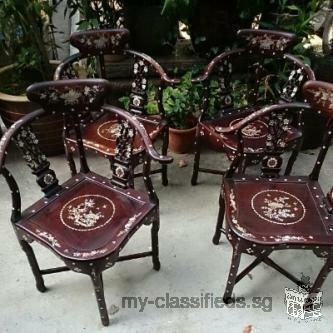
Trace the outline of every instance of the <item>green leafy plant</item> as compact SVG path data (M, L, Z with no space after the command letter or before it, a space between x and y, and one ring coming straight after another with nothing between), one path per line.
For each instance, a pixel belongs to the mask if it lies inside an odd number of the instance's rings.
M262 21L260 23L260 27L270 29L282 30L295 33L299 38L299 42L293 47L293 52L305 62L310 64L310 59L311 49L305 45L309 45L309 38L314 33L313 28L312 21L317 11L323 6L324 0L295 1L287 0L273 0L271 6L271 11L268 16L264 16Z
M8 56L11 62L17 64L17 70L19 75L24 71L28 71L30 76L44 80L52 79L52 68L49 62L49 56L50 42L47 37L48 37L47 25L49 16L51 18L59 2L52 5L47 0L0 0L0 30L1 34L0 39L1 46Z
M80 13L80 19L77 24L79 30L83 30L95 28L105 28L103 27L113 28L121 26L122 22L122 14L123 1L121 0L68 0L66 9L65 13L69 10L70 17L74 16L76 13Z

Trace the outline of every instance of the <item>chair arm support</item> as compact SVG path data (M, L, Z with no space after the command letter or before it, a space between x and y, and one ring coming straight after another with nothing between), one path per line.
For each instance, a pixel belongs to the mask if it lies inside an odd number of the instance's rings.
M192 79L192 83L199 83L204 81L208 79L215 68L222 61L230 56L235 54L239 54L239 55L245 51L245 49L237 49L225 52L224 52L218 55L210 61L210 62L205 68L203 74L202 74L197 77Z
M57 67L55 71L53 79L56 80L61 80L61 76L66 68L68 66L76 61L79 61L82 57L81 53L77 53L68 57L61 62Z
M238 131L242 129L250 123L259 118L269 114L273 112L286 111L292 111L300 109L311 109L310 105L306 103L285 103L283 104L278 104L262 108L262 109L258 110L255 112L244 118L235 124L231 126L225 127L219 127L215 128L215 131L222 134L230 134Z
M0 173L1 173L4 166L8 147L14 136L22 127L29 124L36 118L44 114L46 110L42 109L38 109L24 116L15 122L3 135L0 142Z
M125 53L134 55L143 59L149 63L155 70L158 73L162 80L163 81L167 84L171 85L180 83L180 80L178 79L171 79L164 70L161 65L154 60L154 59L147 55L143 53L131 50L126 50Z
M109 105L104 105L103 108L105 111L110 112L115 114L124 120L129 122L135 129L138 132L142 139L146 150L152 159L160 163L165 164L172 163L173 159L172 157L160 155L154 148L151 140L142 123L137 120L136 116L132 115L126 111L117 107Z

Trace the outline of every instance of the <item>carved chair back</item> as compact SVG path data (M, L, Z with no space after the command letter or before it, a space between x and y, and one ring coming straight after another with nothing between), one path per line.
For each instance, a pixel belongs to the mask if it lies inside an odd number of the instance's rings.
M112 29L90 30L73 33L70 38L71 44L79 49L79 53L73 55L63 61L58 67L54 76L55 80L66 79L78 79L82 75L90 77L95 77L108 78L113 85L112 79L117 79L121 80L129 77L131 81L128 95L128 111L140 115L147 115L148 94L150 94L151 104L154 112L163 116L164 112L162 100L163 90L166 85L177 83L177 80L169 79L167 75L159 64L153 59L147 55L128 49L129 30L123 29ZM105 55L112 55L107 60L110 65L110 70L106 69L105 60ZM117 75L111 72L114 66L119 73Z
M314 79L314 75L311 69L301 61L286 51L296 42L296 35L284 32L264 30L247 29L238 31L238 35L245 44L244 48L224 52L211 61L201 79L205 85L205 97L203 108L203 119L212 117L208 106L213 104L215 109L218 110L217 116L223 116L241 108L260 106L277 103L289 103L300 99L300 89L305 81ZM213 84L214 79L218 82L217 86Z

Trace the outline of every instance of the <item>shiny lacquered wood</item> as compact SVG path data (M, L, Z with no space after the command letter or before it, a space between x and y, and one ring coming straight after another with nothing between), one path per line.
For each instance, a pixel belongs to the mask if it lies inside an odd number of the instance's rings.
M99 29L97 30L90 30L73 33L70 38L71 44L79 49L79 53L73 55L64 60L58 67L54 76L55 80L70 79L90 75L107 78L112 82L112 77L107 77L105 65L105 57L108 57L109 62L121 61L125 57L133 60L129 68L131 83L129 98L129 111L142 119L142 122L150 134L153 141L160 137L163 141L161 154L166 156L168 148L168 124L164 112L162 100L163 91L166 86L176 84L179 80L171 79L157 62L149 56L145 54L128 49L129 31L125 29ZM112 166L114 158L113 149L109 145L106 149L105 138L101 138L100 127L104 121L108 123L113 120L95 111L93 114L87 114L85 118L86 126L83 136L83 143L84 147L109 159ZM151 83L156 87L156 100L158 111L158 117L148 116L146 108L148 88ZM73 142L70 131L65 134L66 149L66 153L73 175L77 172L73 156L77 149ZM131 173L133 178L141 175L139 173L135 174L134 170L137 165L142 164L144 152L140 156L134 155L131 165ZM160 169L152 171L153 173L162 172L162 184L168 185L167 172L167 166L163 164ZM152 77L156 77L158 82L153 84ZM94 64L95 68L89 67L89 64Z
M234 249L228 278L224 295L225 303L232 301L234 285L244 277L259 264L263 262L275 269L300 286L310 295L319 292L328 274L333 268L333 220L332 189L326 196L318 179L321 168L324 162L327 150L332 138L333 122L333 110L332 105L329 101L333 93L333 85L316 81L310 81L305 83L302 89L304 97L310 104L298 103L275 105L255 112L233 126L221 128L220 133L226 134L239 132L239 145L237 149L237 156L224 176L220 198L220 207L216 229L213 239L214 244L218 244L223 231ZM308 176L298 175L296 169L293 176L281 174L283 154L287 147L286 143L291 116L298 109L308 112L319 112L327 118L327 132L316 160L313 169ZM315 255L323 260L324 264L312 285L306 285L279 265L269 258L272 252L287 249L312 250ZM269 116L269 132L272 138L267 138L261 162L261 173L257 174L237 171L243 162L245 151L245 146L242 139L242 129L255 120L265 116ZM246 268L242 272L238 273L241 255L245 253L257 258ZM291 167L297 158L296 154L290 156L285 168ZM307 306L311 305L311 300L307 299Z
M119 108L103 104L111 86L108 81L101 79L86 79L82 80L66 80L38 83L29 87L27 91L28 98L44 107L20 119L5 132L0 142L0 173L4 177L12 195L12 215L11 220L22 249L26 254L36 281L37 290L46 292L43 276L68 270L89 275L93 283L102 323L107 326L109 321L103 289L102 272L111 267L117 262L152 256L154 270L159 270L160 266L158 250L159 211L158 199L150 178L150 164L152 159L160 163L172 163L172 158L160 155L154 148L146 129L136 117ZM72 140L80 155L80 172L61 185L54 171L38 145L38 141L30 126L31 121L49 114L61 114L65 120L65 132L67 128L74 129ZM112 178L108 179L90 171L85 154L82 138L85 122L81 122L86 112L102 110L114 120L119 128L115 137ZM16 143L41 188L44 196L21 213L21 198L18 184L5 165L9 146L12 141ZM151 226L152 250L120 257L121 251L128 241L143 224ZM139 145L144 152L143 161L143 179L147 193L131 189L132 179L130 165L135 148ZM34 240L53 252L64 262L65 266L45 269L40 268L31 245Z
M300 90L305 81L314 78L313 71L298 59L287 52L297 39L294 34L276 31L246 29L239 31L238 35L245 45L244 48L224 52L214 58L207 66L201 76L193 79L193 83L202 83L204 87L204 96L202 104L202 112L198 122L196 136L194 166L191 183L196 186L199 172L207 172L207 169L200 166L200 154L202 146L205 145L219 152L225 152L231 161L234 158L237 150L238 141L236 135L221 135L217 128L230 126L264 106L275 104L289 103L293 101L302 101ZM257 163L260 159L267 133L267 123L265 119L257 119L255 123L248 124L243 130L246 149L248 154L244 167ZM290 148L301 144L298 127L302 127L302 114L290 127L287 143ZM213 118L210 114L211 100L215 100L215 106L217 113ZM218 90L212 86L214 80L218 82ZM220 174L224 171L216 169L211 173ZM279 86L272 96L271 92L275 86ZM281 80L285 75L286 79Z

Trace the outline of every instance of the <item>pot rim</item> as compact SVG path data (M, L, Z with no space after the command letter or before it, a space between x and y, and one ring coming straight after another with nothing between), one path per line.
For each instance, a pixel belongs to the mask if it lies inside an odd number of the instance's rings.
M171 132L180 133L184 133L193 132L196 128L198 126L193 126L195 127L192 127L188 129L179 129L171 127L169 127L169 129Z
M21 102L23 103L30 102L26 95L14 95L3 93L0 90L0 100L8 102ZM14 63L1 67L0 70L0 75L5 72L14 68L15 68L16 64ZM56 65L60 65L60 61L58 60L50 60L50 64Z

